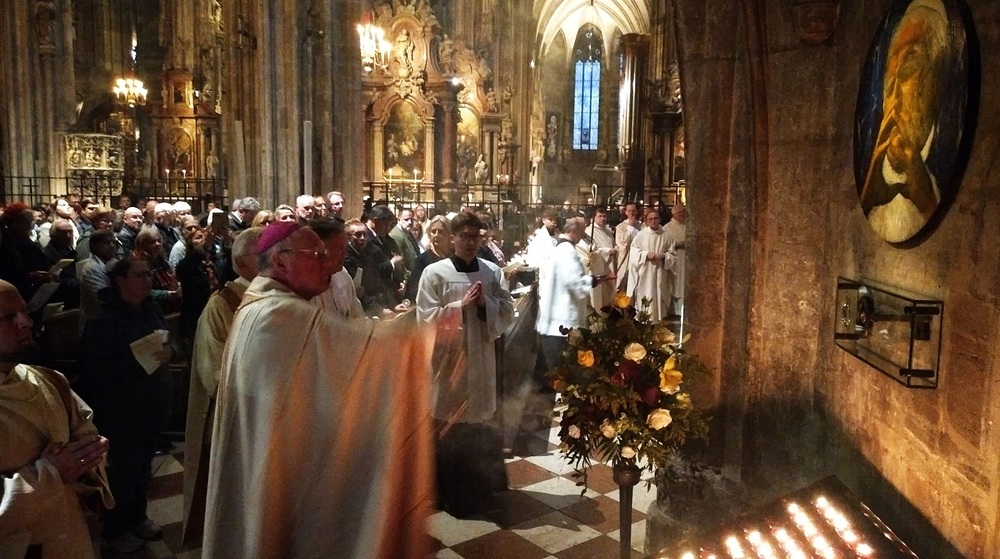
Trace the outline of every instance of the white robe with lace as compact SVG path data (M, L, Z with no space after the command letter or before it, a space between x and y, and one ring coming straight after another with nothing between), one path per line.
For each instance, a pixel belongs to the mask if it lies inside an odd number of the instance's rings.
M647 227L638 233L632 243L629 260L628 294L633 297L634 306L639 311L648 311L651 322L659 322L667 319L670 313L673 289L671 274L676 258L673 238L662 229L653 230ZM647 257L652 254L660 254L665 256L662 260L650 261ZM648 299L648 305L644 305L643 299Z

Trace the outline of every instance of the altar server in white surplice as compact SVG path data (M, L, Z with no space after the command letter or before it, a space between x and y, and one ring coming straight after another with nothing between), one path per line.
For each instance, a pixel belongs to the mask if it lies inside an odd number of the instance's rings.
M429 415L429 388L426 381L430 358L430 335L402 318L390 321L343 320L309 300L329 289L331 256L315 232L294 222L275 222L265 228L256 246L260 252L260 274L250 283L234 321L223 359L210 464L203 556L218 559L418 559L432 554L425 523L433 505L433 433Z
M671 236L674 241L675 250L677 258L672 271L672 294L675 301L675 313L679 313L683 305L684 293L686 258L685 254L686 240L686 223L687 213L686 206L680 202L672 207L671 211L672 219L663 227L666 233Z
M590 275L595 276L606 276L613 273L617 250L615 244L614 233L607 224L608 220L608 210L604 207L599 207L595 211L591 225L586 228L586 236L577 245L577 249ZM599 310L605 306L613 303L615 288L615 282L601 282L594 286L591 292L591 304L594 309Z
M434 352L433 414L435 419L451 423L480 423L492 418L496 410L496 359L494 343L513 321L513 303L502 272L497 266L475 256L480 243L483 224L474 214L460 213L451 223L454 255L425 267L419 283L417 297L417 318L419 322L438 322L439 339Z
M632 242L629 258L628 294L633 297L633 304L638 311L647 310L651 322L659 322L667 319L671 310L672 286L671 272L676 261L675 243L673 237L667 234L660 225L660 217L658 211L651 209L645 215L645 228L640 231ZM649 305L645 307L642 302L644 298L649 300Z
M638 233L642 228L642 222L639 215L638 204L631 202L625 205L625 219L615 227L615 243L617 251L618 265L616 285L619 291L628 287L630 269L628 262L630 258L630 250L633 241Z

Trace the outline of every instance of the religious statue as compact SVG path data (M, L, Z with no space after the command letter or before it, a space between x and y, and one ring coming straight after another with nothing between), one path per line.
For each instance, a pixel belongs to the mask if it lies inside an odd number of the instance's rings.
M492 88L486 94L487 105L487 109L489 113L498 113L499 109L496 93Z
M51 2L40 2L36 8L36 28L38 45L42 47L51 47L55 46L55 5Z
M477 184L485 184L486 177L487 171L487 165L482 154L480 154L477 161L474 166L475 179Z
M413 65L415 45L411 38L408 30L403 29L397 39L395 49L395 58L399 66L399 73L400 77L407 77L413 72Z
M546 127L547 133L546 149L545 153L547 158L554 159L558 152L557 140L558 138L558 124L556 115L551 115L548 123Z
M214 150L210 150L205 160L205 168L206 178L215 179L218 177L219 165L219 158L215 155Z

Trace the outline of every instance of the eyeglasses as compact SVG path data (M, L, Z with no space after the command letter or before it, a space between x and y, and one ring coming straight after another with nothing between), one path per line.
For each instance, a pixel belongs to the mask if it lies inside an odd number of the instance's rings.
M480 234L460 234L456 237L464 242L480 241L482 237Z
M279 252L301 252L311 254L316 261L323 262L329 260L330 257L328 252L324 249L325 250L298 249L286 249Z
M367 234L363 231L360 231L352 233L350 235L356 238L364 238Z

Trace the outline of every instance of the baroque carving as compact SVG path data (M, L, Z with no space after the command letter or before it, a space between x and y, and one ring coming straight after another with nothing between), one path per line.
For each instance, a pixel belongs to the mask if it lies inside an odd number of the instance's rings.
M66 134L65 139L65 145L66 168L70 171L124 171L123 140L120 136L101 134Z

